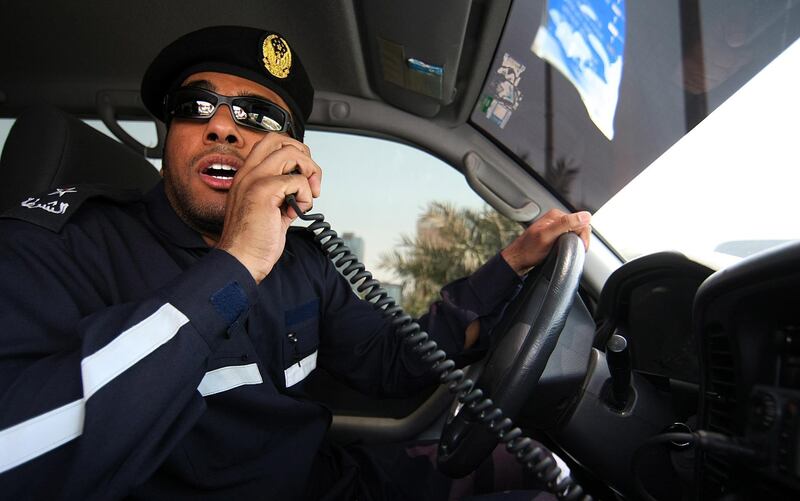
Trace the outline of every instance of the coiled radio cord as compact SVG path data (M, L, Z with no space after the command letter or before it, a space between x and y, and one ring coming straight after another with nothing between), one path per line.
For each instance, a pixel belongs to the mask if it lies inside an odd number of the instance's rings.
M389 295L380 284L349 249L344 242L324 219L322 214L304 214L297 204L294 195L288 195L286 201L303 221L312 221L307 229L313 233L316 241L338 270L373 307L389 319L406 344L411 346L439 377L441 384L447 384L448 388L473 416L489 428L523 466L534 473L558 499L571 501L575 500L592 501L591 496L585 495L580 485L567 473L563 475L551 452L543 446L536 446L533 440L525 436L519 427L515 427L510 418L503 416L503 411L498 407L466 376L437 344Z

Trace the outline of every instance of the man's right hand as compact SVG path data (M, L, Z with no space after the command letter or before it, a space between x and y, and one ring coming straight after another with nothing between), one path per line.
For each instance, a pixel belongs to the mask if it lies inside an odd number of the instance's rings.
M226 211L223 230L216 247L234 255L249 271L258 284L268 275L283 252L288 227L297 216L294 210L283 202L288 194L294 194L299 207L305 212L313 206L313 199L320 195L322 172L320 168L311 158L309 149L306 145L287 136L269 132L262 140L255 144L242 167L237 171L226 200Z

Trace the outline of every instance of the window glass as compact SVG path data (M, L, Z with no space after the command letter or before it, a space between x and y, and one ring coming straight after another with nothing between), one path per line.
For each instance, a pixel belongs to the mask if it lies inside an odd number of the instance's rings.
M577 90L565 77L534 54L532 44L547 7L545 0L517 0L513 4L506 26L483 90L471 118L474 124L499 141L526 163L575 207L596 210L793 42L800 32L800 2L771 0L639 0L625 2L626 34L623 71L615 117L613 140L609 140L591 120ZM503 93L505 76L502 72L504 57L511 57L522 71L513 94L516 108L499 119L489 108L494 98L508 105L508 93ZM586 4L604 4L607 0L594 0Z
M653 163L609 201L596 214L592 224L628 259L647 253L670 249L675 249L718 269L757 252L800 238L800 220L796 217L800 204L796 189L800 184L800 164L797 153L797 117L800 112L800 100L796 99L800 62L800 41L797 41Z
M158 143L156 130L153 122L147 121L119 120L119 125L135 139L145 146L149 147L153 147ZM118 140L101 120L87 119L84 122L113 139ZM149 158L147 159L160 171L162 162L160 158Z
M386 288L396 299L400 287L403 293L401 304L417 315L437 294L442 285L475 269L520 230L519 225L499 215L471 190L460 173L442 161L422 151L399 143L367 137L336 133L309 131L305 136L313 157L323 170L322 196L316 201L313 211L322 213L335 231L346 240L376 278L390 286Z
M0 118L0 150L1 152L7 137L14 122L14 119L6 118Z
M151 147L157 145L157 139L155 126L152 122L142 121L123 120L119 123L128 133L144 145ZM15 119L3 118L0 121L0 150L1 152L7 137ZM99 120L88 119L83 121L99 131L115 140L118 140L104 124ZM159 171L161 167L161 159L148 159Z
M776 214L797 214L796 198L786 191L797 184L796 141L787 137L796 134L798 64L796 42L800 33L800 1L792 0L549 0L515 0L484 88L471 116L472 123L515 155L572 206L597 212L592 225L626 260L648 252L676 249L718 268L766 247L800 237L800 225L793 221L765 224L759 211L768 210ZM593 120L576 86L534 53L534 40L543 19L580 19L577 10L594 17L592 8L609 10L625 18L606 30L613 35L624 26L624 57L611 135ZM561 56L575 66L606 59L591 57L594 49L607 54L615 47L599 43L592 30L578 24L559 24L553 37L567 42Z

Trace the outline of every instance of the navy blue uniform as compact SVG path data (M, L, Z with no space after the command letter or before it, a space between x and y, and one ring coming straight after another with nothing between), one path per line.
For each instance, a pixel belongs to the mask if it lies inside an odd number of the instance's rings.
M434 382L432 375L366 301L359 300L305 230L289 231L284 253L270 274L258 286L243 266L228 253L211 248L175 215L160 185L143 199L123 203L93 197L69 215L63 213L74 193L54 193L52 202L30 199L20 208L59 222L56 231L15 219L0 219L0 490L6 499L47 498L85 499L206 497L222 499L297 499L305 493L331 418L329 410L304 395L304 379L318 365L362 392L374 395L405 395ZM480 316L484 330L492 323L516 289L520 279L498 255L470 277L448 285L420 323L449 354L462 352L465 326Z

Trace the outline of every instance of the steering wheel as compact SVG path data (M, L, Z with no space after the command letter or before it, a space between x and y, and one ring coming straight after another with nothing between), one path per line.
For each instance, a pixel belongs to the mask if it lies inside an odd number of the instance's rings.
M487 397L493 402L493 406L483 409L484 415L499 407L503 417L514 420L524 404L535 392L536 386L556 345L577 292L582 271L585 253L582 241L575 233L566 233L560 236L540 272L530 274L519 297L509 308L493 336L494 343L486 357L471 366L466 376L477 382L474 387L482 390L484 397L472 403L484 402ZM496 432L492 432L488 425L477 418L476 413L456 399L450 409L439 444L438 465L440 471L454 478L462 477L475 470L481 461L491 453L499 440Z

